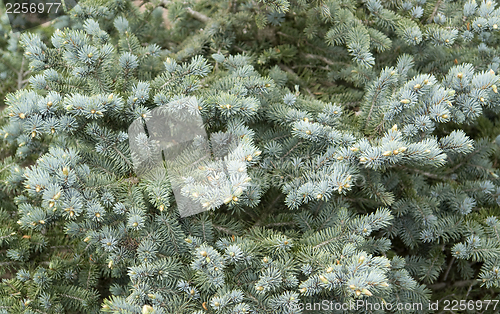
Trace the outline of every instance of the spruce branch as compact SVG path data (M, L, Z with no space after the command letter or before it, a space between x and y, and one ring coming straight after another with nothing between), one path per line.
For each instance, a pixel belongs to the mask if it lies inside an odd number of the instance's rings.
M427 21L427 24L430 24L433 20L437 13L443 1L442 0L438 0L435 5L432 13L429 17Z
M194 17L196 19L204 23L208 23L212 19L203 14L194 10L190 7L187 7L186 9L188 13Z

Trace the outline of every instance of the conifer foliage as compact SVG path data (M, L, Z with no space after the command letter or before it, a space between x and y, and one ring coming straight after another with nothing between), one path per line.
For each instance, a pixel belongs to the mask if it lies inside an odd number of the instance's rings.
M0 313L159 313L266 313L299 314L326 300L341 304L362 301L393 306L376 310L352 309L348 313L430 313L428 302L452 294L456 300L495 299L500 288L500 186L495 119L500 110L498 40L500 9L495 1L290 1L151 1L140 8L128 0L81 1L66 16L54 21L60 28L37 32L24 32L18 39L24 55L15 55L14 39L9 39L9 58L30 62L25 84L6 95L0 134L2 141L0 231ZM422 308L398 309L397 304L422 304ZM330 306L324 313L336 313Z

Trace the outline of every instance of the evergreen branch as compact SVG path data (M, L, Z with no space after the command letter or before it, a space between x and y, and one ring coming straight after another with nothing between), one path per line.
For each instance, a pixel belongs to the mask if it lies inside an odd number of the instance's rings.
M452 257L452 258L443 277L443 281L446 281L452 266L456 258L454 257Z
M196 19L204 23L211 21L211 18L210 18L203 14L194 10L190 7L187 7L186 9L188 13L194 17Z
M395 168L407 171L407 172L411 171L425 176L433 179L440 180L445 180L449 179L449 178L445 176L443 177L440 176L429 172L414 168L409 168L405 166L397 166L393 168Z
M373 95L369 110L364 127L365 131L367 129L369 121L371 118L371 117L373 110L375 104L378 99L378 97L382 91L384 86L384 84L387 80L388 82L388 78L382 82L377 88L375 94Z
M303 143L302 140L300 140L289 150L288 151L288 152L279 159L282 160L287 156L296 148L301 144Z
M124 160L130 168L131 169L133 169L133 165L128 159L121 151L117 149L115 145L112 146L112 147L115 151L116 153L122 157L122 160Z
M434 269L434 264L438 261L439 257L437 254L436 256L432 258L431 263L427 268L427 272L422 276L420 277L425 278L429 278L430 275L432 270Z
M230 235L233 235L238 234L234 231L221 226L217 225L213 223L212 222L212 226L216 229L224 232Z
M202 13L194 10L190 7L187 7L186 10L190 15L201 22L206 23L212 20L210 18ZM163 8L168 9L168 7L171 3L171 1L169 0L161 0L160 2L160 6L165 7Z
M449 286L456 287L464 287L472 283L478 284L477 283L479 282L475 279L471 279L473 280L465 280L457 281L450 285L450 283L448 282L441 282L430 285L428 286L432 289L435 290L439 290Z
M259 220L255 222L252 228L255 227L260 226L261 223L278 208L274 205L283 197L283 194L280 193L270 204L266 210L264 211L264 215L261 215Z
M430 24L433 20L438 11L439 7L441 6L442 0L438 0L431 15L430 16L427 21L427 24Z
M60 295L70 299L73 299L81 302L84 303L85 301L84 299L76 297L77 296L66 295L68 294L61 293Z
M452 173L456 170L462 166L467 162L473 157L480 152L480 150L476 150L470 154L468 154L466 158L456 165L448 170L447 169L447 173Z
M24 55L22 58L21 65L20 69L18 73L17 84L17 88L19 91L22 87L22 82L24 77L23 74L23 69L25 60Z
M296 225L296 223L292 221L289 222L272 223L270 223L263 226L264 227L272 227L289 226Z
M301 82L302 82L302 80L292 69L285 65L281 63L278 63L279 67L291 75L296 81ZM304 89L307 91L310 96L314 97L313 93L312 92L307 86L306 84L303 84Z
M323 246L336 241L342 238L342 236L335 236L337 237L333 237L318 244L314 246L313 245L313 249L317 249L322 247Z
M311 54L309 53L303 53L305 54L301 54L306 58L318 60L320 60L329 65L333 65L337 63L343 64L347 64L343 62L335 62L323 56Z
M499 29L500 13L495 2L464 1L447 7L446 15L457 13L465 18L447 18L442 13L447 1L435 0L422 9L424 1L385 4L378 0L309 2L307 6L290 0L263 0L248 6L232 0L224 5L207 0L203 3L161 0L145 7L145 0L132 5L128 0L83 1L75 8L71 25L53 33L24 32L20 38L2 31L6 19L0 19L0 56L0 77L5 84L0 89L6 96L5 122L0 131L6 153L13 156L0 166L4 186L0 204L0 221L8 221L0 230L0 263L14 289L1 282L0 303L15 304L14 312L29 299L33 312L50 311L47 304L61 312L93 313L100 310L113 314L157 312L202 314L203 310L224 313L290 313L290 304L313 303L322 297L350 302L364 296L391 302L424 304L432 296L424 281L434 290L451 286L457 297L479 296L500 285L497 203L500 191L495 150L499 144L478 140L478 136L497 137L496 122L481 123L483 113L500 110L497 98L500 77L489 59L476 57L497 51L498 42L484 40ZM153 162L159 150L148 135L165 129L148 128L144 137L127 134L131 116L157 122L155 108L164 106L165 112L180 111L179 122L185 123L193 114L202 114L206 139L172 125L172 132L189 138L193 145L174 159L165 161L169 175L154 171L151 177L139 180L133 172L136 158ZM206 212L180 218L172 185L203 207ZM158 5L177 21L164 30L165 18ZM23 291L21 302L8 300L14 291ZM473 281L459 284L476 270L481 271ZM226 140L233 134L241 139L235 147ZM219 168L219 151L229 158ZM197 101L180 104L187 96ZM182 169L178 179L170 172Z

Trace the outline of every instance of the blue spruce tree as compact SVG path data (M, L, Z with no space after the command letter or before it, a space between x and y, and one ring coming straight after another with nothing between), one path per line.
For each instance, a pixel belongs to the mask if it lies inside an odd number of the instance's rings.
M466 300L464 309L472 313L494 313L495 300L500 288L500 270L498 145L500 97L498 45L500 10L495 1L286 1L153 1L136 4L126 0L82 1L47 30L24 32L18 39L22 55L14 53L14 38L0 44L13 60L26 60L30 74L6 95L0 132L2 189L0 239L0 313L128 313L132 314L202 313L431 313L434 300ZM24 74L22 62L10 64Z

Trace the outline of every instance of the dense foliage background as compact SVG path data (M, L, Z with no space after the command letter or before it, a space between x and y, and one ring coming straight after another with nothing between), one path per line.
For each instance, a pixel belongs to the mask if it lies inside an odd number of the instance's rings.
M315 1L169 1L83 0L65 16L22 34L11 32L5 13L0 18L1 139L0 254L0 313L318 313L298 310L299 303L365 301L381 304L423 304L423 310L369 310L365 313L426 313L428 301L443 300L474 300L474 304L459 313L496 313L477 300L497 300L500 284L500 208L498 90L500 9L495 1L363 1L341 0ZM199 116L206 132L184 146L171 157L167 148ZM173 125L168 135L154 133L154 122L164 119ZM185 217L179 194L202 212ZM347 313L364 313L361 308Z

